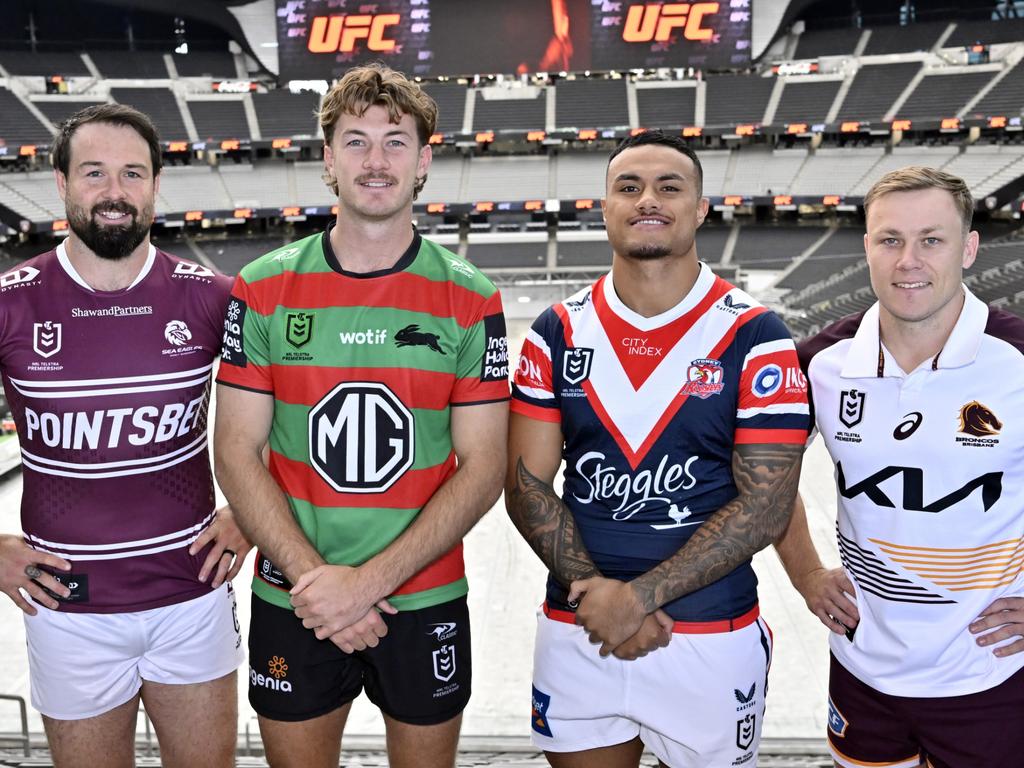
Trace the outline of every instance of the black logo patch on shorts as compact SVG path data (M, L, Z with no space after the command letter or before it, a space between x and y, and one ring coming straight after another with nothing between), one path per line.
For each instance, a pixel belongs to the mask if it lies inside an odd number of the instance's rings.
M259 553L257 561L257 566L256 573L259 578L272 586L287 591L291 589L292 585L285 577L283 573L263 554Z
M88 578L88 574L51 573L54 579L59 583L70 589L70 595L67 597L63 597L56 594L47 589L45 590L48 594L61 602L70 603L85 602L89 600Z

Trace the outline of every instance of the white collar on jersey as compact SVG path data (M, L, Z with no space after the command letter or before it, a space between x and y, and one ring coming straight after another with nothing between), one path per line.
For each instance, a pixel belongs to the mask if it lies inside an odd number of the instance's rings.
M66 249L66 241L62 241L56 248L58 262L72 280L87 290L95 292L94 288L88 284L76 270L71 262ZM155 261L156 248L150 243L146 260L138 275L125 290L129 290L137 285L149 274Z
M961 313L946 343L933 362L933 368L957 368L967 365L976 359L988 320L988 306L974 295L964 284L965 300ZM876 378L879 374L879 351L883 350L885 376L904 376L892 356L881 346L879 330L879 305L877 301L865 314L853 339L840 375L844 378Z
M649 331L663 326L675 320L694 308L710 291L716 279L711 269L704 262L699 262L700 271L694 285L685 297L675 306L660 314L650 317L645 317L637 313L624 304L615 292L613 284L613 272L609 272L603 286L605 300L610 308L622 319L640 331Z

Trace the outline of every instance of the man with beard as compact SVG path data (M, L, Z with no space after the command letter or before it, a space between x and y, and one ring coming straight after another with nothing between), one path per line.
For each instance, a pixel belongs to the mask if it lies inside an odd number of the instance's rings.
M66 120L54 142L52 162L71 231L64 243L4 274L0 299L0 373L17 426L24 466L21 536L0 536L0 587L25 613L32 703L41 713L56 766L134 766L134 732L140 698L156 726L163 766L232 766L237 729L236 672L242 652L230 579L236 574L249 547L226 509L216 510L205 426L210 376L218 352L231 281L202 266L155 249L149 239L161 166L160 144L148 117L125 105L99 105L82 110Z
M555 768L636 768L645 745L672 767L756 765L772 636L759 613L751 555L775 540L788 521L808 425L808 405L793 343L780 319L698 261L695 236L708 211L699 159L680 138L650 131L624 140L611 155L602 206L613 255L611 273L540 315L526 338L514 381L505 500L511 518L551 573L535 646L532 737ZM564 456L564 493L560 499L551 486Z
M271 765L316 768L338 765L342 732L353 700L364 690L384 714L389 763L396 768L452 768L462 715L470 695L470 631L461 538L499 497L505 461L508 389L507 351L500 293L474 266L419 235L412 224L412 202L426 181L438 108L419 86L381 64L351 69L325 96L321 108L326 183L338 197L338 216L325 231L255 259L240 272L229 303L219 386L215 445L217 476L242 525L259 547L249 637L250 697ZM261 455L269 440L269 467Z

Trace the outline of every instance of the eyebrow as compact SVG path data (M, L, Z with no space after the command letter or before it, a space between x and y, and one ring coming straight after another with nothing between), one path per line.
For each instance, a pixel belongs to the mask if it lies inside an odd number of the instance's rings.
M78 164L78 168L87 167L104 167L108 164L101 161L84 161ZM122 166L124 168L149 170L147 165L140 163L129 163Z
M912 234L924 235L932 233L944 231L942 225L934 225L932 226L926 227ZM892 228L888 228L877 232L874 234L881 236L898 235L904 235L903 231Z
M674 172L660 175L655 179L658 181L675 180L682 181L687 181L686 177L678 173ZM614 180L615 182L624 181L638 181L642 179L639 175L631 173L621 173Z
M386 131L385 136L401 135L404 136L409 136L413 135L406 130L399 128ZM343 135L354 134L362 136L369 136L368 132L357 128L343 129Z

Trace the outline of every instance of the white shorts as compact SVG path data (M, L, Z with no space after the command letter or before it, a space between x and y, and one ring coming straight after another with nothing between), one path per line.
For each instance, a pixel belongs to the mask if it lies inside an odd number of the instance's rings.
M191 684L215 680L235 670L244 659L233 588L227 583L207 595L184 602L139 612L115 614L56 612L39 606L37 616L25 616L32 705L45 716L61 720L76 720L98 716L130 700L140 690L143 680L166 684Z
M751 623L729 632L698 625L701 633L677 630L668 645L630 662L610 656L603 659L582 628L570 623L570 613L553 620L539 611L534 663L532 743L547 752L573 752L616 745L638 737L663 762L673 768L756 766L764 708L767 672L771 656L771 631L755 610Z

